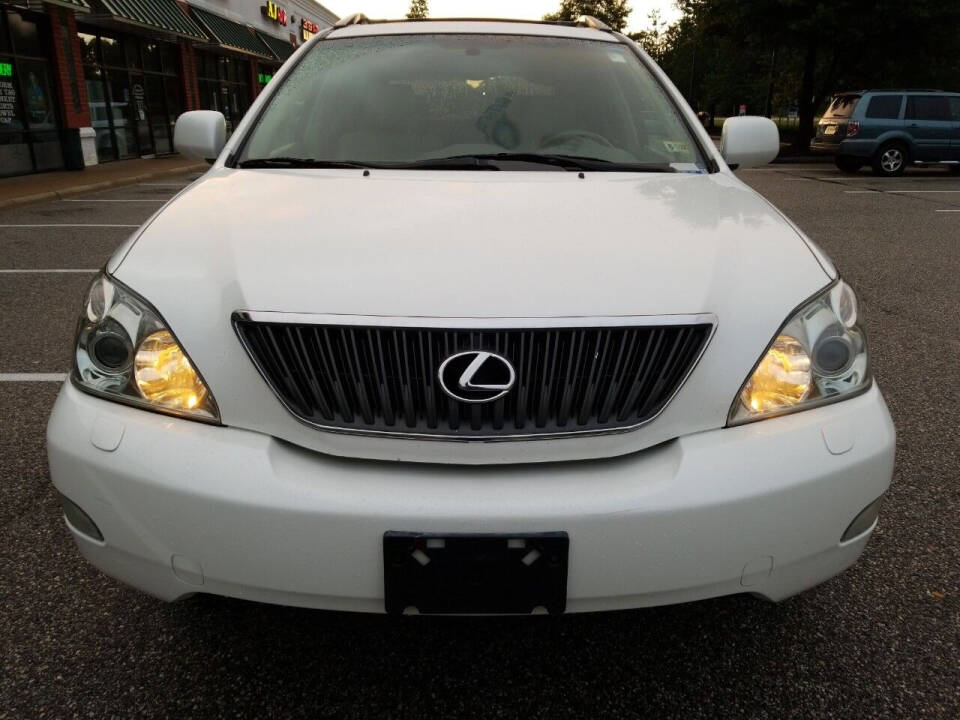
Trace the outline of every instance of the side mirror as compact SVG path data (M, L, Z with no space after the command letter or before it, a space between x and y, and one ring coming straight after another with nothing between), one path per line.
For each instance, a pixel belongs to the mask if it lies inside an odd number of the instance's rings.
M211 163L218 157L226 142L226 126L224 114L214 111L201 110L185 112L177 118L174 131L174 144L176 151L187 157L205 160Z
M764 165L772 161L778 154L780 145L778 128L772 120L757 116L740 116L728 118L723 124L721 143L721 154L728 165L733 169Z

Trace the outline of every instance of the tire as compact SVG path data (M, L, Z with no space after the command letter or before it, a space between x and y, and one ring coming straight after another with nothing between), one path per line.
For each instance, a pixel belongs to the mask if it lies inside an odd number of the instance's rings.
M897 142L889 142L881 146L876 153L872 161L872 166L874 174L886 177L895 177L903 174L909 159L906 146Z
M863 165L863 161L859 158L849 156L837 155L835 158L835 164L838 169L845 173L857 173Z

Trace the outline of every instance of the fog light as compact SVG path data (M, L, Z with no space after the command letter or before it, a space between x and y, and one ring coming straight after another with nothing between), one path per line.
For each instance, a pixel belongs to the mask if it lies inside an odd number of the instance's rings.
M845 542L854 538L866 532L877 520L884 496L881 496L868 505L855 517L846 530L841 538L841 542Z
M103 541L103 535L95 523L81 508L68 498L61 493L58 493L60 502L66 518L70 526L82 534L87 536L97 541Z

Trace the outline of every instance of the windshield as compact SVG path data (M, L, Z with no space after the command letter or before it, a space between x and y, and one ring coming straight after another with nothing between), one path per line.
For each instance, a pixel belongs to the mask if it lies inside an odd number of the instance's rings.
M304 160L399 167L445 159L471 157L514 157L509 169L544 169L535 163L539 156L551 156L555 166L564 167L558 158L597 160L589 169L606 169L601 162L628 169L703 172L706 166L671 100L630 49L618 43L527 36L421 34L363 37L318 42L277 91L244 145L240 166L274 166L263 159ZM460 165L435 165L456 170Z

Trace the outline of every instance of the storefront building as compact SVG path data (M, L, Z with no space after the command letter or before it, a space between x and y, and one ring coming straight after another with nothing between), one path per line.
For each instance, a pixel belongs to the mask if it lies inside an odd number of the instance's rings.
M49 18L44 14L23 9L0 5L0 175L13 175L60 168L64 166L60 134L62 119L54 92L54 65L46 40L51 35Z
M336 22L337 17L313 0L292 0L285 4L256 0L89 0L0 0L0 177L66 168L81 169L88 164L173 153L173 126L181 111L206 108L223 112L230 132L281 64L309 37Z

